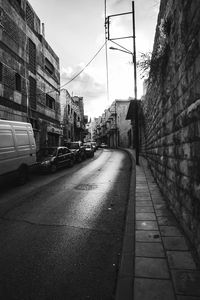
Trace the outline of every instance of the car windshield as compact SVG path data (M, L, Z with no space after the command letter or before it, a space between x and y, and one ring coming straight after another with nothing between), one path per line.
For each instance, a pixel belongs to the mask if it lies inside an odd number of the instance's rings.
M44 157L55 156L57 153L57 148L42 148L44 149L40 149L38 152L38 157Z
M91 148L91 144L89 143L84 143L84 147Z
M79 148L79 144L77 143L73 143L69 144L68 148L71 149L78 149Z

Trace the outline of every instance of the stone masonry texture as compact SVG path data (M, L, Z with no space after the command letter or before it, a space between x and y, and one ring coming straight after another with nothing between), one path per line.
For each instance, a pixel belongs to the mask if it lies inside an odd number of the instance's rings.
M200 257L200 8L199 1L183 0L178 1L172 0L161 0L160 9L154 43L154 47L146 96L142 102L144 118L145 140L142 148L154 176L169 206L181 224Z

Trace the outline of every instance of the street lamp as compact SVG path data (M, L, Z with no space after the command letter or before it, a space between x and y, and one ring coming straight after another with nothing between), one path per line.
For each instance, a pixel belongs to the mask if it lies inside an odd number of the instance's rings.
M116 50L124 52L129 54L134 55L131 51L127 50L125 50L114 47L110 46L112 47L109 47L109 49L114 50ZM124 47L123 46L123 48L124 48Z

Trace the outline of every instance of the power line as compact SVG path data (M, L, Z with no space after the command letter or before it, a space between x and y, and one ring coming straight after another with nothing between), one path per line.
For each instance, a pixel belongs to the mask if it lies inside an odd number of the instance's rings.
M92 58L85 66L81 71L80 71L66 83L61 86L60 88L62 88L67 85L79 76L89 65L96 57L99 53L104 47L106 45L107 41L105 41L105 42L102 46L96 53Z
M104 47L106 45L107 41L105 41L105 42L95 54L92 58L84 67L81 71L80 71L67 82L61 86L60 86L59 90L60 92L62 88L63 90L63 87L67 85L77 78L90 64L96 57ZM51 90L45 94L49 94L56 91L54 90ZM40 93L43 94L45 93ZM39 95L41 94L36 94Z

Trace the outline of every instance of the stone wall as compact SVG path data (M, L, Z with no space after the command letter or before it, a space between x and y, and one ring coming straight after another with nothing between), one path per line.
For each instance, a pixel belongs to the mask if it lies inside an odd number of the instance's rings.
M159 186L170 206L198 251L200 257L200 8L199 1L183 0L178 1L172 0L161 0L160 10L154 43L154 47L148 87L145 99L143 102L143 108L145 120L145 148L144 152L149 162L150 167Z

